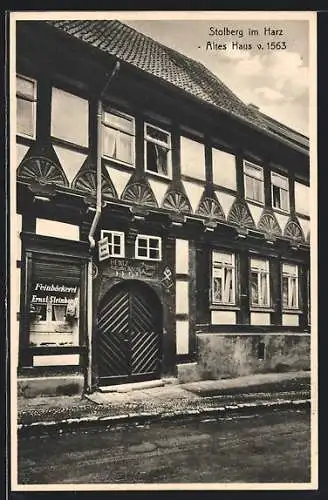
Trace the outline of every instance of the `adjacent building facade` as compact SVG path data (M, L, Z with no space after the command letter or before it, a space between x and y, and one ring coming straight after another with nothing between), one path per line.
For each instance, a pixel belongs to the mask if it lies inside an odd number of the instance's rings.
M310 367L310 315L309 150L308 139L240 101L231 91L202 65L161 45L119 21L17 21L17 66L16 70L17 144L16 164L11 167L17 179L17 246L14 293L17 301L17 367L20 394L37 393L47 387L58 392L88 391L111 384L176 376L180 381L238 376L259 372L306 369Z

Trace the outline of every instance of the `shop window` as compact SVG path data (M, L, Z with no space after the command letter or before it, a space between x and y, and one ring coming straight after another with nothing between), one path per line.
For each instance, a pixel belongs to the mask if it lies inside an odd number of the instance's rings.
M212 304L222 304L224 305L235 304L235 254L228 252L223 252L213 251L212 256Z
M251 270L250 274L251 286L251 306L258 307L270 307L270 285L269 266L269 262L267 259L251 258Z
M88 128L89 104L87 100L62 90L55 87L52 89L51 112L51 136L80 146L87 147L88 145L88 140L89 132Z
M80 299L80 266L69 263L59 263L55 261L43 260L36 259L32 263L32 280L28 302L29 326L29 346L55 346L75 346L79 345Z
M282 305L284 310L289 309L298 309L299 305L298 295L299 295L298 270L298 266L294 264L286 263L282 263Z
M135 121L133 117L115 110L108 110L103 113L103 155L117 162L133 166L135 161Z
M105 238L106 236L108 239L108 250L109 256L114 257L124 257L125 255L124 233L123 232L103 230L101 232L101 239Z
M244 161L244 172L245 194L245 199L258 202L262 204L264 203L264 184L263 171L262 167L256 165L248 161Z
M309 193L310 195L310 190L309 186L306 185L298 182L295 182L294 187L295 185L295 208L296 212L305 215L310 215L310 200Z
M288 178L275 173L271 171L271 177L272 199L272 206L281 210L285 211L289 211L289 193Z
M205 180L205 151L204 144L198 142L182 136L181 139L181 174L187 176L191 177L196 179Z
M145 123L145 170L165 177L170 177L171 169L171 137L170 133L149 124Z
M36 112L37 90L37 84L35 80L18 75L16 77L16 102L17 124L17 134L34 139L36 135Z
M161 238L159 237L144 235L137 235L135 242L135 259L154 260L161 260L161 252L162 254L161 245Z

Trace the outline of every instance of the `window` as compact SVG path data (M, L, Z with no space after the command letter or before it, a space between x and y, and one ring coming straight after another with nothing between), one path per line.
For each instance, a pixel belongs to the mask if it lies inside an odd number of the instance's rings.
M37 85L35 80L17 75L16 78L16 99L17 107L16 111L17 115L17 134L34 139L36 135L36 113Z
M229 153L219 150L215 148L212 148L212 162L213 180L214 184L226 187L236 191L236 161L235 156Z
M244 171L245 193L245 199L256 201L262 204L264 203L264 193L263 170L262 168L247 161L244 161Z
M298 309L299 304L298 297L298 266L293 264L283 263L282 268L282 303L283 309Z
M87 147L89 134L88 126L89 104L87 100L62 90L54 87L52 90L51 111L51 136L80 146Z
M161 237L142 235L138 235L135 242L135 259L156 260L161 260Z
M145 171L152 172L168 178L171 174L171 137L169 133L157 127L145 123Z
M251 306L264 307L270 307L270 292L269 269L269 262L267 259L251 258Z
M133 166L135 161L135 122L134 118L118 111L110 110L103 112L103 155L112 159L112 160Z
M281 210L285 211L289 211L289 193L288 178L275 173L271 172L272 199L272 206Z
M309 193L310 189L307 185L297 182L295 182L295 208L296 212L302 214L306 215L310 215L310 200Z
M108 239L108 246L109 256L116 257L124 257L125 253L124 237L124 233L122 232L115 231L101 230L101 239L105 238L106 236Z
M196 179L205 180L205 149L203 144L182 136L181 139L181 174L187 176L191 177Z
M215 304L235 304L235 255L229 252L223 252L213 251L212 256L212 302Z

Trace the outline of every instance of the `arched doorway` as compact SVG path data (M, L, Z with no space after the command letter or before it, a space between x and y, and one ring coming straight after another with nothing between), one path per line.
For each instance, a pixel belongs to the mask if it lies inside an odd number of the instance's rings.
M99 304L97 318L97 332L96 345L99 385L107 385L128 382L154 379L160 376L161 341L162 323L162 306L158 297L151 287L142 282L130 280L114 286L108 291Z

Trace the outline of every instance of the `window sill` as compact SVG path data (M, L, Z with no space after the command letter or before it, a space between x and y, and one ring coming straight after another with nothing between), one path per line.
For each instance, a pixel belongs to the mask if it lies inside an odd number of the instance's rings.
M264 202L262 202L245 197L245 201L258 206L263 208L264 206Z
M299 309L285 309L287 310L282 310L282 314L295 314L299 315L303 314L303 311Z
M155 178L160 178L164 180L169 181L173 178L172 177L171 175L166 175L162 174L149 170L145 169L145 174L153 176L157 177Z
M32 136L23 134L21 133L17 133L16 135L16 139L19 138L31 141L35 141L36 139L36 135Z
M274 309L270 307L256 307L252 306L251 308L250 306L250 312L263 312L268 313L275 312L275 309Z
M273 211L276 213L283 215L289 216L290 214L290 209L286 210L276 207L272 206Z
M227 310L236 311L240 310L240 307L235 305L221 304L211 304L209 307L210 310Z
M119 166L126 167L133 169L135 169L135 163L128 163L121 160L116 159L106 155L107 154L102 154L102 160L115 163L116 164Z

